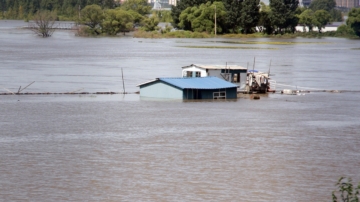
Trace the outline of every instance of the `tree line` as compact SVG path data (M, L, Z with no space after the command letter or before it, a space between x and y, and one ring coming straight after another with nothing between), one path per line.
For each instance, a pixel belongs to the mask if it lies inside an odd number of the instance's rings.
M215 33L215 15L216 17L216 33L220 34L235 33L250 34L256 32L261 32L265 34L276 34L293 33L296 31L295 27L300 24L307 28L310 32L317 26L319 33L325 25L334 21L342 21L343 17L341 12L335 8L336 6L335 0L314 0L308 8L299 7L299 0L270 0L270 4L266 5L258 0L222 0L218 1L210 0L179 0L176 6L172 6L171 12L172 24L173 28L195 32ZM141 26L143 30L148 31L159 30L163 32L168 32L172 27L167 26L166 30L161 30L157 25L163 16L171 17L162 12L155 13L150 18L148 15L151 9L146 0L128 0L121 4L113 0L0 0L0 9L1 13L0 18L13 19L32 19L35 14L40 11L45 10L52 12L56 20L71 20L76 21L86 26L82 33L91 35L106 34L112 35L131 30L130 27ZM339 27L338 32L347 35L360 35L359 25L360 21L360 13L359 9L354 9L349 12L347 24Z
M269 34L295 33L295 27L300 23L311 28L315 26L320 30L328 23L334 21L342 21L342 16L341 11L335 9L336 5L335 0L315 0L310 4L309 8L299 8L299 0L270 0L270 4L266 5L258 0L224 0L220 1L206 0L180 0L177 5L172 7L173 26L180 29L195 31L201 31L214 32L215 26L214 18L216 13L217 28L216 26L217 33L241 33L245 34L257 32L256 28L260 29L260 31Z
M203 31L213 33L215 32L215 13L216 15L216 32L221 34L234 33L238 33L247 34L257 32L261 32L265 34L276 34L293 33L296 31L295 27L300 24L307 28L310 32L316 27L319 33L329 23L337 21L343 21L343 15L340 10L336 10L336 4L335 0L316 0L312 1L309 7L299 7L299 0L270 0L270 4L266 5L258 0L223 0L219 1L207 0L181 0L177 6L173 6L171 10L173 21L172 25L176 28L193 31ZM347 25L341 27L340 31L346 34L356 34L359 36L357 28L360 21L357 10L353 9L349 14L349 18L353 19L347 21Z
M0 12L1 10L0 18L11 19L23 19L30 18L39 11L46 10L54 12L59 16L63 16L71 20L75 19L78 15L80 10L88 5L96 4L97 5L104 9L107 8L109 9L114 8L119 5L113 0L0 0Z
M159 12L154 12L152 16L149 16L151 9L146 0L128 0L122 3L121 5L113 0L0 0L1 9L3 10L2 14L2 18L13 19L22 19L33 20L37 26L34 30L38 35L49 38L54 30L54 21L68 19L76 22L81 25L77 35L87 36L94 35L115 35L119 33L124 33L134 30L134 26L138 26L145 31L150 31L159 30L163 32L169 32L172 27L166 27L166 29L161 29L157 26L160 18L168 18L165 13Z

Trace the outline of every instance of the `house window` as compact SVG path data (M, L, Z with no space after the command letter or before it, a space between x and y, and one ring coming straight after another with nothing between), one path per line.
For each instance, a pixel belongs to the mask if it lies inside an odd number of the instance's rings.
M218 92L213 92L213 99L226 99L226 91L220 91Z
M185 73L184 71L183 77L201 77L201 72L199 71L186 71Z
M187 71L186 73L186 77L192 77L192 71Z
M238 81L237 75L239 74L234 74L233 78L233 82L235 83L239 82Z

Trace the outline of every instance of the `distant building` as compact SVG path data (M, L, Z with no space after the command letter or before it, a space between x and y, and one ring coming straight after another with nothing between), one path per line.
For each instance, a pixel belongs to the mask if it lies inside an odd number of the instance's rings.
M358 1L360 0L335 0L336 2L336 6L339 7L348 8L359 7L360 2ZM312 1L315 1L313 0L300 0L299 3L300 6L309 7Z
M172 4L173 5L176 6L177 0L147 0L150 5L153 5L157 3L160 3L162 8L170 8Z
M350 8L359 7L359 0L336 0L336 6L339 7L346 8Z

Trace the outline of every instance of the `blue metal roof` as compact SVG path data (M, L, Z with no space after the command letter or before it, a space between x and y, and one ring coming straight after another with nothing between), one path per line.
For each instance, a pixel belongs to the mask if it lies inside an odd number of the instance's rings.
M226 81L222 79L215 77L180 77L176 78L159 78L159 80L182 89L218 89L231 88L238 87L238 86L232 83Z

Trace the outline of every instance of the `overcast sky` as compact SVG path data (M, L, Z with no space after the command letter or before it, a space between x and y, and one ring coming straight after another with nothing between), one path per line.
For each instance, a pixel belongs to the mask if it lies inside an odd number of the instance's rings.
M269 4L269 0L260 0L263 2L268 5Z

